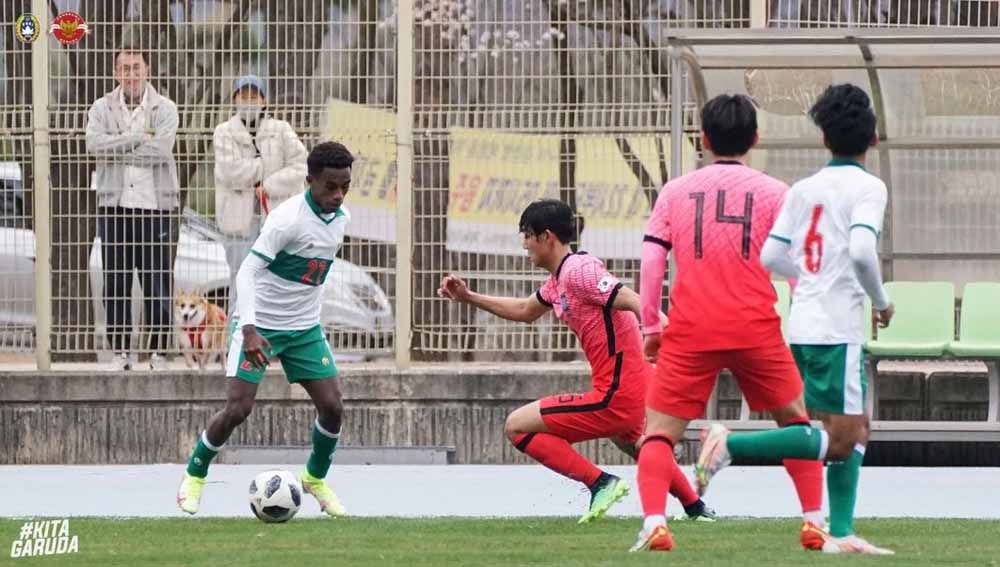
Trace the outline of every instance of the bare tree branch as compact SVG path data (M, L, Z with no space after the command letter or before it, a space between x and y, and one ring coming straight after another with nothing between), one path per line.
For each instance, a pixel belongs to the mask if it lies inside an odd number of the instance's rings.
M359 30L357 46L353 52L351 68L351 77L349 97L352 102L360 104L368 104L368 85L375 68L377 26L378 22L378 0L360 0L358 8L358 24Z
M651 209L654 205L658 194L658 189L656 181L652 178L641 161L632 149L627 139L623 136L618 136L615 141L620 153L642 186Z

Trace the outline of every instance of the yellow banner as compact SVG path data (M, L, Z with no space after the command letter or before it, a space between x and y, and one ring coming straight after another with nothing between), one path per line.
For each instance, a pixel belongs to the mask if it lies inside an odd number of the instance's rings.
M393 113L334 99L330 99L327 116L322 134L323 139L343 143L357 159L352 168L351 191L347 200L347 207L353 219L346 230L350 236L395 243L396 185L395 118Z
M522 254L517 224L522 210L534 199L559 197L559 136L537 136L458 128L450 130L449 199L447 248L456 251L507 254ZM603 258L638 258L642 235L651 205L652 192L642 186L634 170L646 171L657 191L663 185L660 156L666 170L670 153L669 140L662 139L661 154L653 137L631 137L618 140L612 137L579 137L576 141L575 185L578 212L586 219L580 247ZM686 171L694 168L694 149L686 145L684 155Z
M523 254L517 223L524 206L539 198L559 198L560 137L553 135L527 135L480 129L452 128L450 132L447 248L456 251L499 254ZM670 139L661 136L662 147L658 149L656 137L635 137L581 136L577 138L575 180L577 207L586 222L580 247L603 258L638 258L644 224L649 216L651 192L640 183L635 171L643 170L658 191L664 182L660 171L669 167ZM347 235L395 243L396 185L395 114L331 98L322 134L324 139L342 142L356 157L347 207L353 215ZM684 144L684 171L695 168L694 147Z
M541 198L557 198L559 193L559 139L552 136L527 136L484 130L455 128L450 131L449 162L449 201L447 235L447 249L458 251L499 254L517 254L522 252L517 223L525 204Z

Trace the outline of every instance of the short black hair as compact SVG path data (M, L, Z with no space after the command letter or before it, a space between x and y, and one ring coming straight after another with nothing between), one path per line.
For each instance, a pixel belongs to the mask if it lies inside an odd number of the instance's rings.
M558 238L561 243L568 244L575 240L579 230L582 231L582 218L578 218L568 204L556 199L541 199L533 202L526 207L522 213L519 222L519 231L528 236L537 236L549 230Z
M113 63L117 66L118 59L121 55L126 54L132 54L139 55L145 64L149 67L149 58L145 51L136 48L130 47L123 47L116 52Z
M757 130L756 109L751 99L744 95L728 95L724 94L715 97L705 104L701 111L701 125L711 147L712 153L718 156L739 156L747 153L753 145Z
M834 155L849 157L864 154L868 149L875 134L877 119L871 107L870 97L860 88L850 83L829 86L810 109L809 115L813 122L822 130L826 144Z
M351 167L355 158L343 144L336 142L323 142L314 147L307 158L307 162L308 174L312 177L316 177L326 168L342 169Z

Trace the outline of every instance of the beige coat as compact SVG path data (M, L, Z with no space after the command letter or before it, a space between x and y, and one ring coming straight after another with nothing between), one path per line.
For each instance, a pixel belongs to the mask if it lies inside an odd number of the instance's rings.
M248 236L251 231L256 197L254 187L261 182L271 211L287 198L303 191L307 172L306 149L290 125L285 121L264 117L254 137L239 117L235 115L215 128L213 139L215 162L214 176L215 184L216 221L221 231L231 235Z

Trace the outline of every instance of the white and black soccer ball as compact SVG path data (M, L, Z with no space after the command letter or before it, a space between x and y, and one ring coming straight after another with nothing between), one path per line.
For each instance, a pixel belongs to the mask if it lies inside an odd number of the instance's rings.
M259 473L251 483L249 489L249 497L251 509L257 518L267 523L279 523L288 521L296 514L300 507L302 496L302 487L293 474L283 470L273 470Z

